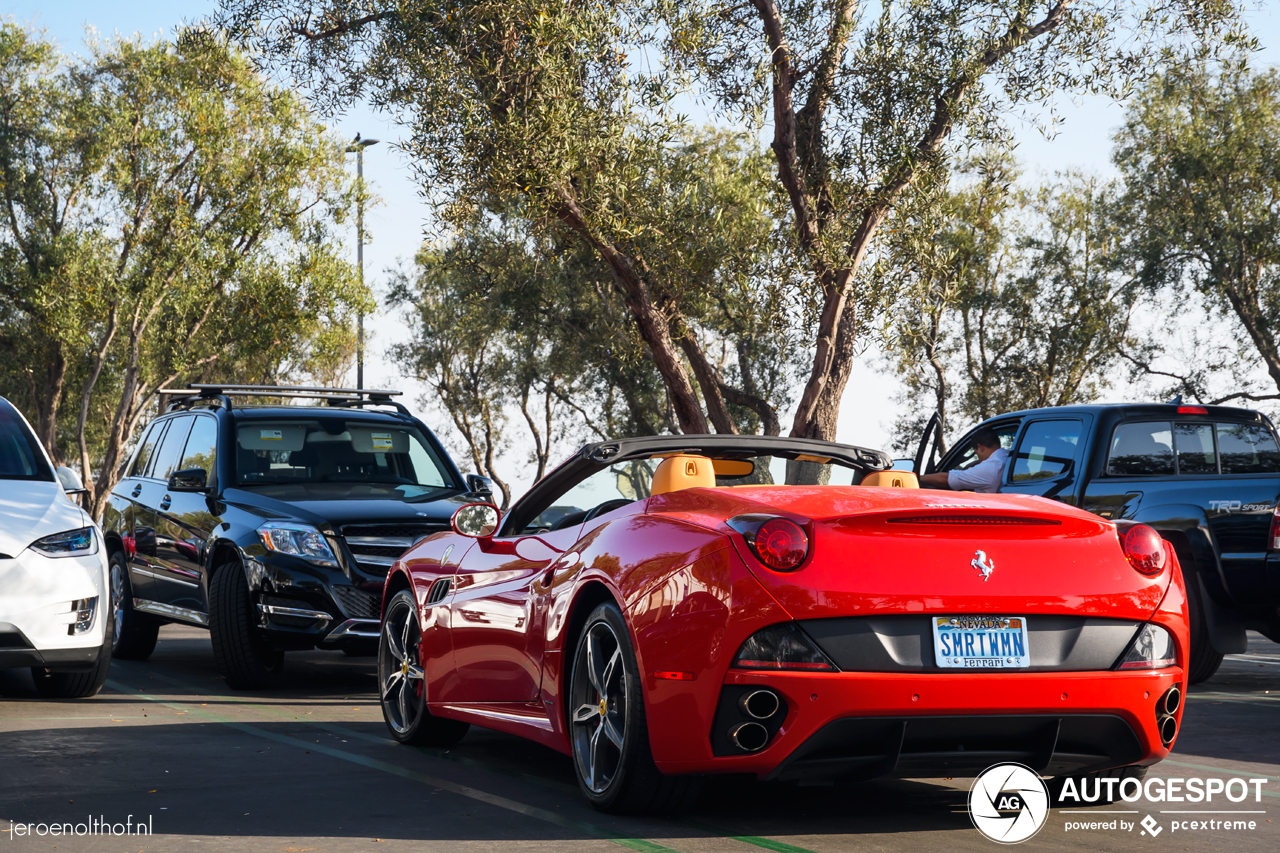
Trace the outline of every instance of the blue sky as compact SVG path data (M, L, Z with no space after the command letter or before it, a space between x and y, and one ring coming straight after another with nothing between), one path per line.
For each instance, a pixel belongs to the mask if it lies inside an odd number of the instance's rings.
M10 0L0 11L20 23L30 23L47 30L66 52L75 52L82 47L86 26L93 26L101 35L141 33L145 38L171 32L179 22L198 20L216 8L214 0L122 0L104 3L88 0ZM429 211L417 196L417 186L404 155L385 143L365 151L365 174L385 203L367 214L366 222L373 241L365 250L366 278L377 287L386 280L383 270L400 258L411 259L423 237L422 225ZM1056 137L1050 141L1030 126L1018 132L1018 154L1029 178L1068 168L1079 168L1103 175L1114 174L1110 162L1111 134L1123 119L1123 108L1107 98L1060 99L1056 109L1061 120ZM852 375L841 416L838 440L875 447L886 446L893 416L892 405L867 406L856 403L870 399L891 403L895 390L892 376L879 372L874 353ZM388 345L404 339L407 331L397 316L384 316L367 322L374 333L366 363L366 386L401 388L413 399L423 390L404 378L385 356ZM359 132L365 137L395 142L403 133L393 122L366 109L356 109L345 115L328 118L329 123L348 139ZM1275 7L1259 4L1246 15L1263 48L1256 59L1257 65L1280 63L1280 16ZM351 234L353 262L355 240ZM571 448L559 449L566 456Z

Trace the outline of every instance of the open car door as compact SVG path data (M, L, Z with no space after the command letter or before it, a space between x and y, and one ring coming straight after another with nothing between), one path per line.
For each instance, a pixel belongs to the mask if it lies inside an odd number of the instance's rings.
M913 463L913 470L917 475L933 473L937 459L941 452L942 437L941 416L936 410L930 417L922 434Z

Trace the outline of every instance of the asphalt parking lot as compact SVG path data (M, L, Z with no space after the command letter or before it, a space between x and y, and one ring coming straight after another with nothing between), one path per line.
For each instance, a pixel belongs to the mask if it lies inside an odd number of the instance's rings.
M284 685L266 694L229 692L215 669L207 633L168 625L150 662L116 662L104 692L88 702L39 700L26 670L0 671L0 851L305 851L394 850L663 851L921 851L991 850L997 846L974 830L965 807L971 780L879 782L850 787L798 788L723 780L711 785L695 814L679 819L622 819L594 813L578 795L569 758L519 739L475 728L449 752L402 747L389 740L378 709L372 660L318 652L289 656ZM1230 657L1214 679L1192 689L1178 749L1152 776L1265 779L1260 802L1214 802L1217 810L1252 811L1252 815L1171 815L1209 807L1137 801L1064 813L1056 808L1026 848L1050 850L1280 850L1280 646L1252 634L1248 655ZM20 826L68 822L84 824L91 818L107 823L146 822L152 836L23 836ZM1172 821L1254 820L1253 830L1178 829ZM1149 814L1159 829L1153 838L1139 822ZM1100 823L1095 829L1066 829L1074 823Z

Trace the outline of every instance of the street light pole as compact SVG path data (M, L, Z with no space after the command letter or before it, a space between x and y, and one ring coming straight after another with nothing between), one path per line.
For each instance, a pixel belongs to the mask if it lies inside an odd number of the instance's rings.
M358 280L362 291L364 284L363 243L363 217L364 195L363 168L363 152L365 148L378 143L377 139L362 139L358 132L345 152L357 154L358 181L357 192L357 233L358 241L357 248ZM362 309L358 314L357 358L357 388L364 388L363 358L364 354L364 314Z

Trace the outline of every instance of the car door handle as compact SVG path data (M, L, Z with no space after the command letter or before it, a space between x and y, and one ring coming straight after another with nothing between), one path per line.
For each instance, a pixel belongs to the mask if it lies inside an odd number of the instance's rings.
M552 583L554 579L556 571L555 567L547 569L543 576L541 584L545 587L549 587Z
M166 494L162 499L159 505L159 510L168 510L171 504L171 495Z
M137 484L131 493L131 497L136 498L141 494L142 490L142 484Z

